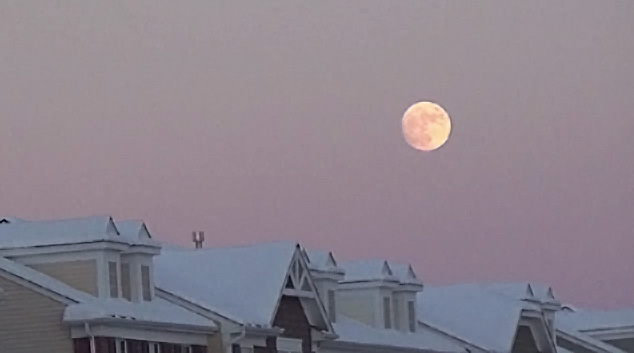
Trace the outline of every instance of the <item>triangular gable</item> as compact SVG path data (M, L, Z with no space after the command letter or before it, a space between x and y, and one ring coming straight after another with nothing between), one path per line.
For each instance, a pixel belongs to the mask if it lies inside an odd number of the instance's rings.
M141 228L139 232L139 239L150 239L152 238L151 234L148 229L145 223L143 222L141 226Z
M411 265L408 265L407 276L410 279L418 279Z
M330 267L337 267L337 263L332 252L328 252L328 257L326 265Z
M116 226L112 217L109 217L106 227L106 234L119 235L121 235L120 234Z
M382 267L381 270L382 275L387 276L393 276L393 273L388 264L387 261L383 261Z
M286 278L271 319L270 325L273 325L277 312L280 307L280 302L283 295L299 298L306 316L312 326L328 332L334 332L322 301L319 296L309 270L306 260L306 253L301 250L298 244L287 272Z
M553 299L554 300L555 298L554 293L551 287L550 286L547 290L547 296L549 299Z

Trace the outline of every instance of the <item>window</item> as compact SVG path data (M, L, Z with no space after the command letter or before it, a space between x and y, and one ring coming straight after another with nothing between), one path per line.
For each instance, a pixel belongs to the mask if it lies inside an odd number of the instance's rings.
M149 353L161 353L160 346L160 344L155 342L151 342L148 344L149 348Z
M113 298L117 298L118 296L118 290L119 282L118 284L117 263L115 262L108 262L109 275L110 297Z
M409 328L410 332L415 332L416 330L416 322L415 309L415 305L414 301L408 301L408 314Z
M335 291L333 290L328 290L328 311L330 318L331 322L335 322L336 320L336 310L335 295Z
M151 301L150 277L150 270L149 266L147 266L143 265L142 267L141 265L141 272L142 292L143 300L147 301Z
M176 353L192 353L192 349L191 346L187 345L181 345L179 351L177 348Z
M121 339L117 339L116 341L115 339L115 353L128 353L128 345L126 340Z
M392 327L391 322L391 302L389 297L384 297L383 303L383 307L384 311L383 312L384 320L384 324L386 329L390 329Z
M128 263L121 263L121 279L122 293L122 297L128 300L131 300L131 296L130 271L130 264Z
M394 321L394 328L398 330L399 330L401 326L400 321L400 311L402 310L400 307L398 299L395 296L393 300Z

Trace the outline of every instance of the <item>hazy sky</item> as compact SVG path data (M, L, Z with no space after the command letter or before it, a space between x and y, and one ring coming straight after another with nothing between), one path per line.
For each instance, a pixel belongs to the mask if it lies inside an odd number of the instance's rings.
M309 1L109 1L0 1L0 213L34 219L110 214L119 219L143 218L158 239L186 243L193 229L207 231L207 246L250 243L276 239L295 239L310 247L332 249L339 260L373 257L410 261L427 285L471 281L528 280L551 284L562 300L594 307L634 306L634 20L634 1ZM420 100L435 100L452 115L453 132L446 146L425 154L406 145L400 130L400 118L409 105Z

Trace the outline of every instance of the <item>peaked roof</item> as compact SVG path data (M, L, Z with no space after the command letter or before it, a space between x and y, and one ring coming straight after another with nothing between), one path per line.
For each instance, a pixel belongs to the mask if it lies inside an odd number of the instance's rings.
M308 263L308 267L314 270L328 272L334 272L343 274L344 270L338 266L333 254L329 251L319 250L312 250L304 249L302 250L306 257Z
M421 323L437 329L480 348L491 351L507 352L511 350L512 345L521 314L523 310L539 310L538 306L505 295L479 284L460 284L451 286L437 287L426 287L422 292L418 293L418 318Z
M124 319L138 321L143 321L156 324L167 325L172 324L203 328L208 331L216 328L215 324L210 320L163 300L157 298L151 302L135 303L122 299L98 298L74 288L56 279L14 261L0 257L0 270L17 277L39 287L68 299L69 303L65 310L63 321L69 323L78 322L82 323L89 320L108 319Z
M423 281L419 280L415 272L412 267L410 263L401 263L389 261L389 265L392 270L393 274L398 278L400 283L405 284L411 284L419 286L423 286Z
M155 282L159 289L175 295L227 318L241 324L270 327L295 251L300 248L296 242L276 242L255 245L223 248L198 249L194 250L174 247L164 248L163 253L155 258Z
M381 346L387 348L399 347L423 351L446 352L465 352L464 348L458 344L440 335L427 330L422 330L415 333L403 332L395 330L378 329L362 323L353 319L339 315L338 322L333 324L339 337L336 341L332 342L324 342L323 345L334 344L338 342L351 343L364 345Z
M346 272L342 282L359 282L376 281L395 282L399 282L399 279L394 274L387 261L375 259L364 260L348 261L340 264L340 267Z
M499 283L483 283L479 285L484 287L520 300L536 300L542 302L549 302L553 303L556 302L552 289L550 287L538 284L527 282L503 282Z
M152 238L144 222L140 220L128 220L126 221L116 221L115 225L120 235L125 238L132 240L139 240L148 239Z
M0 224L0 249L21 248L43 246L75 244L102 241L107 241L133 245L138 244L157 245L150 242L143 242L129 238L122 237L113 220L110 216L92 216L90 217L69 219L33 221L13 218L7 223Z

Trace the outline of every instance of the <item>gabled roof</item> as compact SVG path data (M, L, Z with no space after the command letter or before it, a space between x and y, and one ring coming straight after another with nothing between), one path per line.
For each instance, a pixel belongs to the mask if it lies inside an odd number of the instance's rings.
M424 330L414 333L408 333L395 330L378 329L344 316L338 316L338 322L333 324L339 337L337 340L329 342L322 342L323 347L334 346L343 343L351 343L357 345L379 346L392 351L396 348L405 348L413 350L431 352L466 352L463 347L442 336L429 331Z
M152 237L148 230L146 225L143 221L139 220L129 220L127 221L116 221L115 224L121 236L130 240L135 241L141 241L151 239Z
M487 288L514 298L524 300L534 300L542 302L556 302L552 289L550 287L534 283L526 282L503 282L501 283L482 283L481 285Z
M329 251L319 250L312 250L302 249L303 252L308 262L308 267L313 270L321 271L326 272L334 272L342 274L344 273L343 269L338 266L333 254Z
M137 322L141 321L153 324L170 325L179 325L202 328L208 331L217 328L213 322L198 315L161 299L157 299L149 302L137 303L130 302L123 299L98 298L74 288L56 279L16 262L0 257L0 270L26 281L42 289L66 298L69 302L65 310L63 321L69 323L81 323L94 320L132 320Z
M107 241L133 245L143 243L138 240L122 237L113 220L110 216L93 216L89 217L70 219L36 221L12 219L7 223L0 224L0 249L22 248L58 245L64 245L103 241Z
M376 259L364 260L348 261L340 264L340 267L346 272L342 283L351 282L362 282L377 281L398 283L399 279L394 274L387 261Z
M271 327L279 300L282 294L295 254L300 252L299 244L292 242L274 242L247 246L193 250L185 249L165 248L161 255L155 258L155 282L159 290L169 293L240 324Z
M439 330L482 349L491 351L510 352L521 315L523 310L541 310L536 305L507 296L478 284L462 284L442 287L426 287L422 292L418 293L418 320L423 324Z
M410 263L401 263L389 261L389 265L393 273L399 280L400 284L410 284L418 286L423 286L423 281L419 280Z

